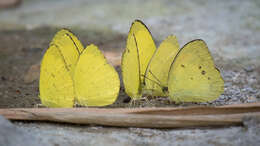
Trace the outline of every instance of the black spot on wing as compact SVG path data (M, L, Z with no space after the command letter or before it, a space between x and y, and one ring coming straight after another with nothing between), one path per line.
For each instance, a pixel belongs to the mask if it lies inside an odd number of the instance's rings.
M201 74L204 75L206 74L206 71L202 70Z
M168 92L168 87L164 87L162 88L163 92Z

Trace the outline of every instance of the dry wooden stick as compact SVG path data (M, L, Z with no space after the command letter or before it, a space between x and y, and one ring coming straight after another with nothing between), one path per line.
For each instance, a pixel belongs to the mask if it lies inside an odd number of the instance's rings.
M20 120L43 121L48 121L69 123L80 124L92 124L108 126L127 127L135 127L158 128L177 128L181 127L212 126L242 125L242 121L245 116L260 116L260 103L252 103L248 104L244 104L223 106L211 107L203 107L199 106L193 107L171 108L123 108L114 109L94 108L55 108L35 108L27 109L23 108L15 109L0 109L0 114L7 118L11 120Z

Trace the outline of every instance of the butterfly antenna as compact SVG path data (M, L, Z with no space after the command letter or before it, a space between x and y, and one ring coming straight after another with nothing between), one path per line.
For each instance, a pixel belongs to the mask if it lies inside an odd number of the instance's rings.
M149 70L149 74L150 72L151 74L157 81L158 82L161 84L160 80Z
M162 86L160 81L149 69L149 73L153 74L151 75L158 81L155 81L143 75L144 77L145 78L153 82L159 86L159 88L160 86L163 92L167 92L168 91L168 87Z
M156 81L153 80L143 75L142 74L143 77L153 82L159 86L161 87L161 84Z

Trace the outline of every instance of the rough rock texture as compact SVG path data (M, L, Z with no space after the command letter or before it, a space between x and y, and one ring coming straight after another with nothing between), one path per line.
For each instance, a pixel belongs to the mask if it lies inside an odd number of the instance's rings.
M0 118L0 145L3 146L39 146L43 145L43 143L39 141L39 139L34 136L34 133L30 132L27 131L19 128L15 125L14 125L3 117L1 115Z
M246 131L244 135L240 133L241 141L241 145L259 145L260 143L260 137L259 139L260 131L260 117L256 117L250 116L249 117L245 117L244 122L243 122L245 127L245 131Z
M86 145L94 145L101 146L105 144L108 146L119 146L123 145L125 146L136 145L140 146L144 145L151 146L155 146L160 145L164 146L177 145L198 145L202 146L206 145L229 146L236 146L241 145L254 146L258 144L259 140L260 124L253 119L245 120L246 127L232 127L212 128L180 129L168 129L163 130L155 129L131 128L119 128L99 127L85 126L83 125L79 126L75 125L42 123L14 123L17 125L21 126L24 130L29 132L36 136L36 137L40 137L42 141L48 143L48 145L52 145L59 144L64 146L75 145L81 146Z

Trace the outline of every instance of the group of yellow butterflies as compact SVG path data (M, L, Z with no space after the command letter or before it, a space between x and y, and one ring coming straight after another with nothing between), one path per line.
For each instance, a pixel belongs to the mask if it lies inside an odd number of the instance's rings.
M135 20L132 24L128 36L125 50L122 55L121 65L122 75L125 91L133 100L138 99L145 95L150 96L162 96L169 97L171 101L180 102L206 102L215 100L223 93L224 87L224 82L219 71L215 66L212 58L206 44L203 40L193 40L180 48L175 36L168 36L157 49L149 30L141 20ZM92 44L88 46L84 49L83 45L73 33L66 29L61 29L54 37L45 53L41 63L39 87L40 89L40 98L43 105L49 107L72 107L76 104L84 106L106 106L114 103L118 95L120 87L120 82L118 74L114 68L107 61L98 47Z

